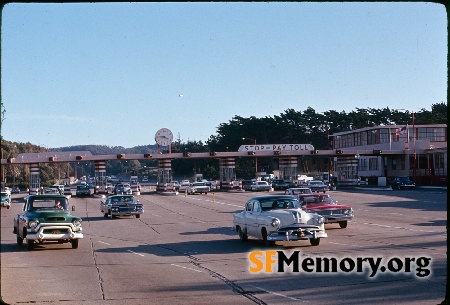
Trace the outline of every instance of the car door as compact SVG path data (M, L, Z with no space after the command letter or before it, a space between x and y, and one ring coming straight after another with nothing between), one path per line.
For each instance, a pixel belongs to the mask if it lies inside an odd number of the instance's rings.
M248 229L251 235L258 237L260 237L259 223L259 219L261 214L261 207L259 202L257 201L253 201L252 209L248 214L247 221L248 219Z

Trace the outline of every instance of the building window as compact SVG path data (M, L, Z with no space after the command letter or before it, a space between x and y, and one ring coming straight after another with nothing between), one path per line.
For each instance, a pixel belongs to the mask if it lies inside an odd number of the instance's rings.
M433 142L440 142L445 141L445 133L444 128L437 128L427 127L425 128L417 128L417 139L420 140L429 140Z
M367 159L359 159L358 162L358 171L367 171Z
M369 170L378 170L378 158L370 158L369 161Z
M397 168L397 160L393 159L392 160L392 170L396 170Z
M433 166L437 169L443 169L444 167L444 154L440 153L439 154L435 154L434 157L435 165Z
M389 130L387 129L381 129L380 132L380 143L388 143L390 142L389 135Z

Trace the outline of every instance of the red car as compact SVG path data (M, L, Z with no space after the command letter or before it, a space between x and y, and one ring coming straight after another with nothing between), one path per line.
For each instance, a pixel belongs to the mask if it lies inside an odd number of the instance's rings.
M346 228L348 220L352 220L353 216L353 211L350 206L338 204L330 195L326 194L301 194L298 199L301 204L303 209L307 212L316 213L324 217L326 223L338 223L340 226L340 228Z

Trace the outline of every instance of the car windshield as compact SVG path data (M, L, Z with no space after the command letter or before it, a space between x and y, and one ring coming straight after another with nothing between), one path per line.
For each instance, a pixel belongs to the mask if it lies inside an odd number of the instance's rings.
M260 201L262 210L265 211L277 209L283 209L300 208L300 205L298 201L294 199L285 198L281 199L273 198L275 199L271 199Z
M30 202L28 206L28 210L32 211L39 210L58 210L63 211L68 209L68 200L65 198L45 198L41 199L34 199Z
M89 189L89 186L85 185L81 185L77 186L77 189Z
M325 204L330 204L334 203L334 200L329 196L320 195L318 196L309 196L301 197L299 200L305 203L312 204L322 204L327 203Z
M133 197L131 196L119 196L111 198L111 201L113 204L118 203L128 203L133 202Z

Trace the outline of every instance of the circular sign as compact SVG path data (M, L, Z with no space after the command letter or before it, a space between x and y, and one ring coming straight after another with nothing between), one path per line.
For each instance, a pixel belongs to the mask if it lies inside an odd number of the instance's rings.
M169 129L165 128L161 128L161 129L157 131L155 135L155 142L161 146L166 146L170 145L173 139L173 135L172 133Z

